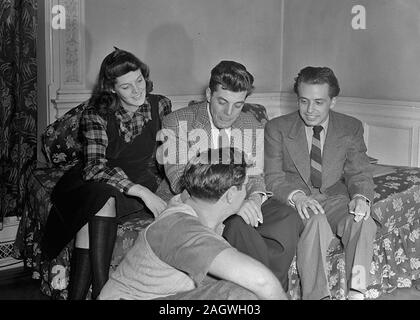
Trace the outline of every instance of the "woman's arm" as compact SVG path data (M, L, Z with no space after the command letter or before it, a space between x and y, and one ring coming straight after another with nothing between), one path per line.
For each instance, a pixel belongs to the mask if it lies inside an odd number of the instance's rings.
M134 184L127 192L128 195L137 197L142 199L146 206L150 209L156 218L166 207L167 203L154 193L147 188L139 184Z
M127 191L135 184L130 181L122 169L117 167L113 168L109 168L107 165L106 152L108 145L108 138L106 130L107 122L92 109L88 109L83 113L80 124L83 141L83 152L85 163L83 170L83 179L86 181L92 180L105 182L115 187L121 192L127 193Z
M85 165L83 171L83 178L86 180L103 181L115 187L121 192L140 198L156 217L165 209L167 203L147 188L138 184L132 183L122 169L118 167L110 168L107 166L106 151L108 144L108 137L106 131L107 124L105 120L93 111L89 111L84 114L80 125L85 142L84 147Z

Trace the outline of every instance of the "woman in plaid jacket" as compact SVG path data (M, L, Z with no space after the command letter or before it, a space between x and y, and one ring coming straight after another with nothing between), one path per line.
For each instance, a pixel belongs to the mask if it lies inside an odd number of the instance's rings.
M68 298L72 300L85 299L89 288L92 283L92 298L96 299L108 278L109 268L116 237L117 224L145 211L156 216L166 207L166 202L155 194L160 176L155 162L156 134L160 129L162 117L171 112L171 101L164 96L151 94L153 84L149 77L149 67L129 52L115 48L102 62L97 82L88 106L82 116L80 124L80 136L83 146L83 160L70 169L59 181L53 191L51 198L53 204L47 223L43 241L43 253L50 259L55 258L69 241L76 239L72 257Z

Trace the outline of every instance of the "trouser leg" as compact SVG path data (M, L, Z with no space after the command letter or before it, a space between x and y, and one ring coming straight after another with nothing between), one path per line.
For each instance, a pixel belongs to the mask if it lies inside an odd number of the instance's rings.
M370 283L370 278L369 273L373 255L373 243L375 239L377 227L374 221L370 216L368 220L363 220L356 222L353 215L349 215L340 222L337 233L343 243L345 254L345 269L348 288L362 292L365 292L367 287Z
M269 267L268 249L264 241L261 236L255 228L247 224L241 217L237 215L233 215L224 221L225 227L223 233L223 237L235 248L241 252L248 255L264 264Z
M288 272L292 261L295 256L300 233L302 232L304 226L298 214L294 208L287 206L272 198L264 203L262 207L263 219L263 224L256 228L263 238L268 249L270 268L282 284L283 289L287 292L288 288Z
M326 256L329 245L333 237L333 234L327 220L326 215L322 214L318 214L313 216L308 220L304 220L305 226L298 243L297 254L297 267L301 281L302 293L302 299L307 300L318 300L331 295L328 284Z

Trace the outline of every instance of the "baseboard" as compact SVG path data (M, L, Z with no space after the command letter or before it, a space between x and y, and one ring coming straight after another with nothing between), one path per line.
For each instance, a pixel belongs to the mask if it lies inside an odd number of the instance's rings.
M4 269L0 269L0 284L4 284L10 281L23 278L29 278L33 275L32 274L31 270L27 269L22 265L14 268Z
M20 268L24 266L22 260L18 260L11 257L7 257L7 258L0 259L0 271L15 269Z
M3 221L2 229L0 231L0 271L11 269L15 269L23 266L23 261L12 258L13 248L19 224L19 218L15 216L12 217L5 217Z

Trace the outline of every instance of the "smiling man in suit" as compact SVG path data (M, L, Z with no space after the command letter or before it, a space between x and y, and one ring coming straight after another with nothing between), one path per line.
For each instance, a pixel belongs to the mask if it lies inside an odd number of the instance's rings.
M349 290L348 299L362 299L369 280L369 273L373 252L373 244L377 227L371 215L371 206L374 194L374 186L363 136L363 127L361 122L354 118L331 110L335 105L340 90L337 79L331 69L324 67L307 67L302 69L295 80L294 90L297 95L299 111L275 118L268 122L265 128L265 176L267 189L273 192L273 196L285 205L295 208L295 214L301 217L303 231L298 242L297 255L297 264L302 286L302 299L322 299L330 297L327 275L326 252L335 233L341 240L345 251L345 266Z
M163 129L158 139L164 142L157 152L157 156L164 168L173 194L184 193L179 183L188 156L193 156L196 151L205 149L232 146L246 153L249 159L254 160L254 164L248 171L249 181L247 185L247 196L236 215L232 216L225 221L223 236L234 247L240 251L260 261L270 268L280 281L286 292L288 285L288 270L296 251L296 247L299 234L297 227L291 228L291 225L296 226L300 223L299 217L295 215L293 208L283 206L278 200L269 197L270 193L266 191L263 170L264 124L251 113L243 112L247 98L252 92L254 88L253 84L254 78L244 65L234 61L221 61L212 69L209 85L206 91L206 100L175 111L165 117L162 124Z

